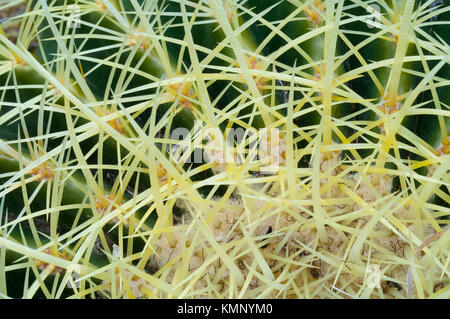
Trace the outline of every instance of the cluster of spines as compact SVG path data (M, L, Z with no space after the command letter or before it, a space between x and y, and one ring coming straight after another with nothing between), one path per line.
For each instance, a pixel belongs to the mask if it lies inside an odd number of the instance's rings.
M151 51L150 48L156 52L154 54L163 60L159 66L151 76L158 77L165 73L168 78L181 74L179 70L174 71L170 62L170 58L168 53L164 51L164 47L156 45L148 41L149 37L140 37L143 31L137 29L136 32L127 30L128 38L125 42L127 47L121 49L129 51L131 49L137 58L130 58L119 54L114 56L119 61L126 64L129 67L136 68L130 64L143 65L148 62L149 56L145 56L145 51ZM189 82L184 85L179 82L176 83L161 89L167 91L169 97L167 102L176 102L178 107L185 109L189 113L197 111L203 111L202 106L198 104L197 98L200 99L197 95ZM93 8L97 9L91 13L93 16L90 23L96 22L100 26L102 26L101 18L107 20L105 23L109 24L114 21L113 25L116 25L116 29L111 29L116 33L117 27L124 18L119 11L120 6L111 6L112 2L108 2L109 6L101 1L96 1ZM115 119L108 120L104 120L104 122L126 138L131 138L138 135L127 119L118 115L114 117L114 112L108 110L104 111L101 107L95 112L99 118L111 116ZM304 14L312 27L317 28L324 24L327 13L325 2L315 1L305 5ZM106 194L108 192L102 191L103 185L100 184L98 194L93 194L91 197L94 206L97 211L101 213L99 219L104 215L102 214L110 209L118 208L119 204L115 202L114 196ZM402 99L401 97L388 98L387 91L383 96L378 95L379 99L387 101L380 105L379 110L386 115L391 115L399 111ZM55 174L46 161L32 168L31 173L37 180L51 181ZM150 161L148 169L156 168L156 176L158 180L162 179L166 181L166 177L168 173L167 168L162 167L160 162ZM254 75L248 77L244 76L243 84L250 79L253 80L258 92L261 94L268 93L264 91L264 85L265 77L259 78ZM107 138L103 146L105 154L106 151L114 153L113 157L120 153L120 146L117 150L117 145L113 138ZM248 70L258 70L261 65L255 56L248 57L244 55L244 59ZM320 81L326 74L325 66L321 68L317 66L312 68L313 72L312 76L316 81ZM230 5L226 5L224 14L230 26L233 26L233 20L236 15ZM441 144L434 152L435 155L441 155L448 154L448 141L444 138ZM13 52L14 59L13 64L18 67L26 67L26 63L17 53ZM82 67L83 63L78 59L79 70L82 77L89 82L89 73L87 73L87 67ZM323 42L325 39L320 36L318 40L314 40L311 50L323 49ZM248 41L249 38L242 37L238 40L243 41L240 46L247 49L254 48L254 44ZM79 96L80 100L87 103L92 102L86 92L86 88L82 88L83 95ZM135 85L138 87L143 83L138 80L134 83L133 79L126 81L122 78L121 82L127 82L131 86ZM394 48L398 43L398 36L396 32L393 36L393 42ZM45 52L50 61L54 58L50 56L57 52ZM208 30L213 30L217 25L213 24L210 26L206 24ZM91 181L85 182L85 187L94 186ZM328 134L327 140L325 144L331 144L330 138L331 134ZM270 117L263 117L263 121L267 126L267 122ZM384 168L384 163L377 163L378 168ZM335 75L334 71L331 77L333 85ZM327 132L331 133L331 127L326 127ZM135 14L134 21L141 20ZM240 68L239 62L232 67ZM283 86L280 91L284 91L289 90ZM403 89L409 91L412 87L407 87ZM94 60L102 58L99 54L99 58L94 56ZM240 87L241 90L246 89L245 85ZM118 49L116 48L107 52L110 53ZM192 123L183 123L189 127ZM93 91L95 88L95 83L92 83ZM91 81L95 80L95 77L91 77ZM211 120L204 113L205 118ZM147 216L148 211L142 213ZM123 198L124 194L117 196ZM255 107L251 112L255 113ZM181 117L181 123L185 119ZM115 112L119 112L119 107ZM319 115L316 119L321 119ZM148 122L143 126L148 126ZM150 164L154 163L153 168ZM123 188L120 192L124 193ZM188 69L194 72L196 70ZM190 117L188 121L193 120ZM324 139L327 134L324 133ZM65 83L62 79L60 82ZM331 116L332 112L327 115ZM39 157L43 156L42 152ZM248 82L247 86L251 86ZM128 132L129 136L124 132ZM22 152L21 156L25 156ZM100 162L104 162L102 158ZM134 7L133 1L131 4ZM124 92L119 93L124 95ZM318 95L322 94L319 91ZM122 110L125 110L122 105ZM339 115L344 116L349 114ZM136 118L139 119L139 114ZM105 132L100 133L105 135ZM101 181L101 176L98 180ZM310 53L312 55L317 53ZM217 94L220 95L222 91ZM137 71L138 68L133 70ZM235 85L239 88L238 84ZM215 3L213 0L211 3ZM151 95L153 92L149 92ZM258 109L263 110L264 108Z

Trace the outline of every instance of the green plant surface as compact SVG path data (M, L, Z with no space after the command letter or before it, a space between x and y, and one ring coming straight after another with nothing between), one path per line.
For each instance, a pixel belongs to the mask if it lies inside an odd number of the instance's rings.
M413 298L449 298L450 198L450 95L449 0L264 0L35 0L31 1L9 0L0 5L0 12L21 6L24 12L0 21L0 298Z

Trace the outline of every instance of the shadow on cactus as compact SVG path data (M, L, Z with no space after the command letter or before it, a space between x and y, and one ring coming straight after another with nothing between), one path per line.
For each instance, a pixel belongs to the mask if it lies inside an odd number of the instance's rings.
M450 137L450 70L449 25L450 5L448 1L268 0L147 1L143 0L38 0L5 2L0 13L22 4L24 12L0 21L0 298L449 298Z

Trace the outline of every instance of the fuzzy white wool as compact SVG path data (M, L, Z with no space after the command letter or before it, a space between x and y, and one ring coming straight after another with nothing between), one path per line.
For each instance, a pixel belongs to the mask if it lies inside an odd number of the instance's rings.
M265 256L274 255L283 257L291 254L297 256L292 261L299 260L299 247L308 246L325 254L330 254L344 258L347 238L332 227L325 226L329 242L323 243L317 241L317 231L311 215L304 210L314 212L313 207L292 207L280 210L272 204L270 199L282 196L280 188L262 192L262 185L254 184L255 191L264 193L267 198L252 199L248 198L244 200L239 197L239 193L226 201L226 205L217 210L214 205L203 214L203 220L211 220L207 227L219 245L241 242L245 238L242 227L246 229L254 242ZM391 194L393 176L383 175L377 177L373 174L363 174L357 172L342 177L353 192L368 204ZM160 235L154 246L156 252L152 257L152 262L159 268L181 255L191 245L194 231L187 232L180 231L172 233L171 239L166 233ZM213 250L209 242L200 234L188 261L181 258L173 265L174 269L164 280L172 282L176 270L183 262L191 274L202 266L206 260L210 260ZM372 233L372 242L402 257L411 254L407 242L378 222ZM228 284L230 273L228 269L223 270L223 262L219 258L203 270L204 275L194 285L195 290L210 287L210 283L217 274L222 274L215 286L218 290ZM434 233L433 227L426 225L421 228L413 223L406 223L415 215L417 209L412 205L400 205L394 203L395 210L391 212L416 234L422 233L421 237ZM310 259L311 271L308 275L309 281L324 277L333 267L313 255ZM339 153L334 153L330 159L321 158L321 172L334 177L341 171ZM333 205L324 205L325 211L330 214L347 214L362 209L359 205L353 202L346 202ZM253 254L248 252L233 259L245 278L250 274L247 266L253 265L255 261ZM323 199L345 198L346 194L340 189L338 183L333 183L329 190L320 194ZM178 206L186 208L186 211L197 211L194 203L187 199L179 201ZM373 218L369 215L351 222L349 226L354 227L358 224L362 227ZM400 267L391 270L389 275L400 280L404 280L404 270ZM362 256L376 256L378 250L369 250L369 246L365 243L361 252ZM223 161L223 153L208 153L210 161ZM257 289L265 284L253 277L248 289ZM359 284L350 274L343 272L340 276L340 280L347 280ZM133 286L137 297L142 287L142 281L136 281ZM270 257L264 257L269 267L275 267L277 261ZM194 219L190 217L191 213L186 213L185 224L190 225ZM327 178L321 178L321 188L327 183ZM303 276L295 279L301 285ZM212 200L218 203L222 200L218 197ZM334 282L334 277L330 279L330 284ZM226 252L231 255L233 249ZM249 246L244 244L242 250ZM300 225L294 229L292 225ZM264 240L267 244L261 245ZM209 297L205 294L200 296Z

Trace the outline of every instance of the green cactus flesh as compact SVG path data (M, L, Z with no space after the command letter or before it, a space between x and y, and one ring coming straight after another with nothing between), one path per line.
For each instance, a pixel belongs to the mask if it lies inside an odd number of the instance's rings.
M94 0L37 0L29 1L7 1L0 8L0 297L31 298L449 298L450 137L450 63L449 30L450 2L446 0L264 0Z

